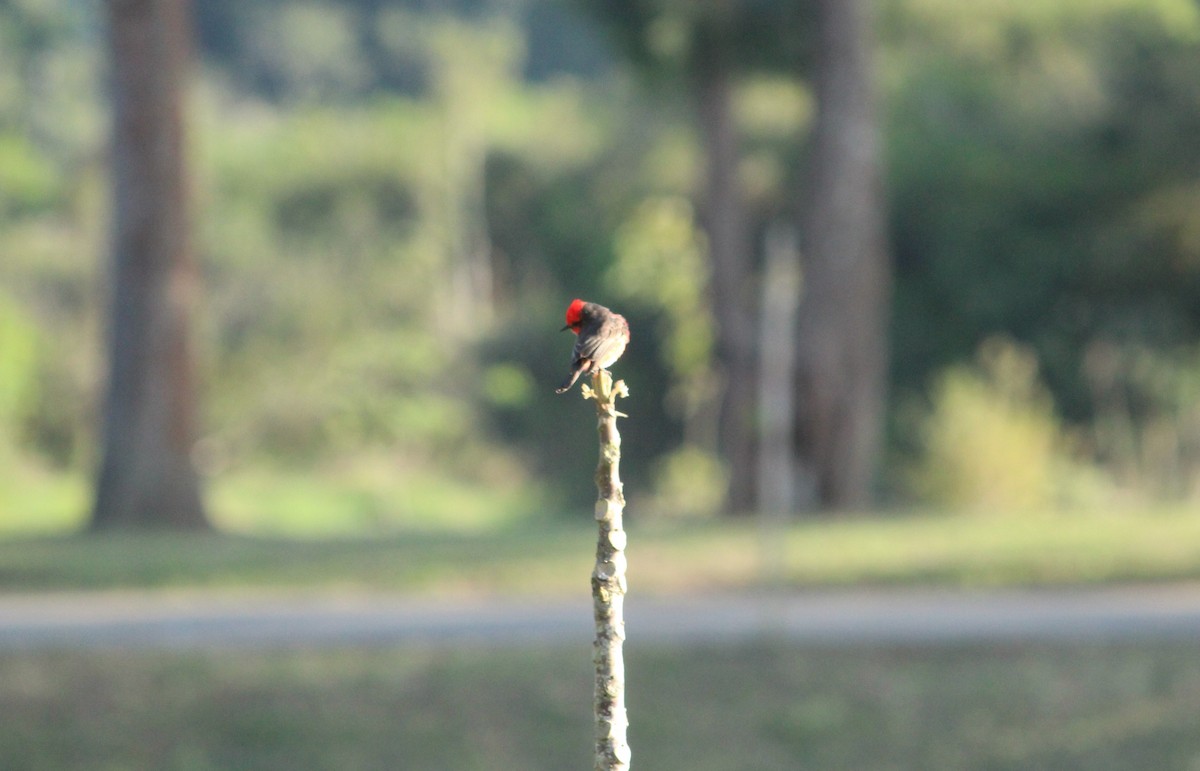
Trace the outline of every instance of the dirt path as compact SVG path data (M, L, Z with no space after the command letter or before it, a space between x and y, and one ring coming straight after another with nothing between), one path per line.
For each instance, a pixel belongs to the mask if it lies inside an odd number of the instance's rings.
M373 644L470 645L488 646L591 642L590 599L435 600L372 594L286 594L183 591L155 593L63 593L0 596L0 650L43 648L179 648L221 646L270 647ZM938 644L952 642L1021 640L1200 639L1200 584L1087 589L976 591L898 589L669 597L630 596L627 602L627 627L631 643L719 643L769 638L813 642Z

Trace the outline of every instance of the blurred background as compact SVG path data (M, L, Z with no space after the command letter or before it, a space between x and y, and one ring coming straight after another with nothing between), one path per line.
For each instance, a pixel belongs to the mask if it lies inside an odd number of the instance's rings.
M635 517L703 517L756 510L761 496L786 510L841 511L913 505L994 510L1192 499L1200 445L1198 166L1200 15L1189 0L1089 2L879 2L874 29L860 23L864 89L831 88L850 109L829 110L830 136L861 136L881 179L864 181L816 131L821 57L811 3L363 2L212 2L195 4L184 116L196 293L192 317L198 420L193 453L216 525L235 530L369 533L410 526L495 524L585 511L592 456L583 403L549 393L570 354L560 317L573 296L602 301L629 316L635 340L618 371L635 392L624 466ZM0 105L0 274L1 528L62 531L84 523L100 453L110 255L109 51L102 8L94 3L17 0L0 5L4 63ZM799 290L775 312L763 293L772 248L799 271ZM886 242L828 246L820 223L870 232L880 219ZM791 489L761 489L762 463L785 462ZM823 207L837 179L869 209ZM782 390L791 430L761 416ZM841 250L861 281L826 277ZM787 369L760 383L761 360L778 362L782 344ZM824 467L837 460L848 481Z
M565 593L586 585L596 456L591 407L575 393L554 396L575 339L559 330L572 297L597 301L627 316L634 340L614 371L631 389L621 426L632 583L657 591L890 583L1007 586L1200 577L1200 195L1200 4L1193 0L317 0L195 1L0 0L0 580L5 589L329 587L429 593ZM651 767L783 768L797 753L826 768L1194 768L1200 751L1183 726L1200 700L1200 673L1177 648L838 650L819 663L795 647L770 643L740 651L657 649L629 666L649 676L630 699ZM419 651L194 658L0 656L0 705L17 718L0 735L31 768L294 768L299 757L320 768L495 768L523 754L492 722L515 689L535 706L504 717L538 749L532 767L567 768L587 746L588 665L557 649L549 654ZM700 669L748 699L741 724L710 715L716 744L748 754L671 753L696 733L671 705L705 703ZM452 719L408 722L393 741L390 713L413 699ZM163 746L145 737L163 714L185 715L188 729ZM141 173L165 152L171 172L140 189ZM63 745L46 715L66 715L77 744ZM167 689L165 712L139 712L143 695ZM133 129L141 120L163 132L175 154ZM128 330L170 328L161 349ZM161 237L141 257L138 227ZM136 751L104 744L115 729ZM166 530L210 531L173 540ZM359 717L339 724L334 705Z
M592 456L586 404L550 393L570 353L560 317L573 296L604 302L630 318L635 339L618 370L636 395L625 430L631 517L707 517L760 509L845 513L880 506L986 510L1131 504L1195 498L1200 457L1200 311L1200 84L1200 14L1191 0L877 2L874 24L858 23L859 64L823 54L815 4L757 2L225 2L195 3L183 112L196 294L191 314L198 415L192 453L214 524L235 531L371 533L413 526L498 524L585 512ZM109 49L102 5L62 0L15 0L0 5L4 60L0 104L0 453L0 528L62 531L84 524L101 451L111 244ZM790 299L765 302L770 266L799 273ZM829 239L829 227L869 233L865 240ZM827 80L830 106L822 129L817 94ZM868 168L837 144L865 147ZM764 480L783 462L787 487Z

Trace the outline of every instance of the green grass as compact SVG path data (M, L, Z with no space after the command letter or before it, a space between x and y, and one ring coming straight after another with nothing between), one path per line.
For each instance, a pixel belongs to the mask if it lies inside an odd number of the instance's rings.
M1054 585L1200 579L1200 515L1182 509L1119 515L1084 514L983 518L936 516L897 516L801 522L765 533L755 522L630 523L630 581L633 592L666 592L702 589L734 589L777 584L785 586L917 585L987 586ZM0 539L0 588L10 590L187 587L336 587L448 595L508 593L569 594L587 585L594 547L594 527L586 514L572 522L557 520L482 531L452 532L411 531L371 539L284 539L230 535L116 534Z
M634 766L661 771L813 769L1066 770L1200 768L1200 738L1193 725L1200 702L1200 663L1191 644L1051 646L827 647L775 644L678 648L633 642L626 649ZM478 648L86 653L0 653L0 755L5 769L202 771L206 769L586 769L591 747L591 650L585 641L574 647L490 651ZM589 514L536 521L447 514L435 530L378 515L376 497L353 509L350 496L314 483L289 500L250 479L226 501L224 525L237 533L63 535L79 522L60 513L85 501L85 487L59 487L44 478L18 492L0 489L0 504L35 512L28 520L0 510L0 591L179 587L365 589L445 596L504 593L561 594L587 592L595 532ZM641 522L630 509L630 588L639 593L759 586L940 585L987 586L1200 579L1200 514L1180 508L1138 512L974 517L917 514L802 521L767 530L752 522ZM345 488L356 496L373 483L351 480ZM328 538L330 532L358 532L360 537ZM258 498L266 519L248 504Z
M542 508L533 485L501 481L486 486L481 481L457 479L431 469L407 469L386 458L370 456L306 471L259 467L222 474L207 485L206 496L213 523L224 532L298 538L367 537L414 528L466 532L510 526ZM0 537L70 533L84 526L89 504L90 480L85 474L51 471L30 458L12 458L0 452Z
M52 589L210 587L329 587L449 594L517 592L552 594L576 593L591 569L595 528L586 509L568 517L549 511L530 517L534 505L515 489L493 495L440 480L402 489L383 465L362 464L311 478L248 472L229 476L210 496L218 533L197 535L147 534L77 535L87 498L86 480L25 468L0 476L0 589ZM641 521L636 506L628 509L630 582L635 591L662 592L701 589L735 589L765 585L802 586L896 585L1013 586L1200 579L1200 513L1183 506L1160 509L982 516L906 513L798 520L785 526L765 529L756 521Z
M686 649L628 646L630 737L635 767L665 771L905 769L1058 771L1195 768L1200 755L1194 715L1200 707L1200 665L1192 645L1059 647L831 648L768 645ZM358 769L529 771L591 767L591 648L581 647L495 652L455 649L99 654L0 654L0 753L6 769L119 770L290 769L351 771Z
M417 528L467 532L510 525L526 517L539 506L529 486L514 485L485 487L479 483L452 479L428 469L409 474L384 459L368 457L340 467L325 468L310 474L259 469L224 475L212 483L208 501L216 525L225 531L305 538L338 537L368 537L403 529Z
M249 587L350 588L448 594L470 594L503 591L552 592L586 587L594 544L589 529L556 527L540 531L521 531L482 535L420 533L386 539L306 540L266 539L216 534L110 534L0 541L0 588L13 590L210 587L223 588Z

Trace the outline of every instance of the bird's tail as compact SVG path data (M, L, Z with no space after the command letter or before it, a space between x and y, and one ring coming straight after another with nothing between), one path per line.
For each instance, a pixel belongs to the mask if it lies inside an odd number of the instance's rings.
M562 394L571 388L585 368L585 364L577 367L573 368L568 378L556 389L556 393Z

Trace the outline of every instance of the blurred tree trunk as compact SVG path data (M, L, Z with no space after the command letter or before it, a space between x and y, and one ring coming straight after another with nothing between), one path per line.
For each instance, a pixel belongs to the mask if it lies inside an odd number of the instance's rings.
M183 139L183 101L190 41L187 0L107 0L112 73L113 113L112 165L114 226L111 269L112 293L109 323L109 374L103 417L102 456L92 520L94 528L199 528L206 524L198 482L190 457L194 436L195 395L188 318L196 281L191 263Z
M745 201L737 173L741 156L733 106L734 89L731 58L719 29L700 48L706 53L695 68L699 115L707 165L705 181L704 212L712 270L712 297L714 318L717 324L716 357L723 385L718 432L719 449L731 475L726 507L731 513L746 513L755 507L755 377L756 365L752 308L753 286L750 279L750 248Z
M816 89L818 112L812 142L812 164L804 216L803 246L805 265L798 331L797 416L798 447L810 490L810 502L839 510L869 504L883 433L887 354L887 324L891 287L891 268L886 244L879 136L872 79L872 41L869 0L817 0L818 26Z
M477 334L493 321L497 290L493 250L486 206L487 164L491 140L491 127L506 95L512 93L519 82L524 48L519 31L499 22L481 25L441 18L424 29L433 98L443 114L443 122L439 132L443 162L434 184L438 190L438 200L432 204L440 225L438 236L445 251L449 269L445 297L439 304L445 314L440 324L454 339ZM470 307L472 313L464 314L461 309Z

